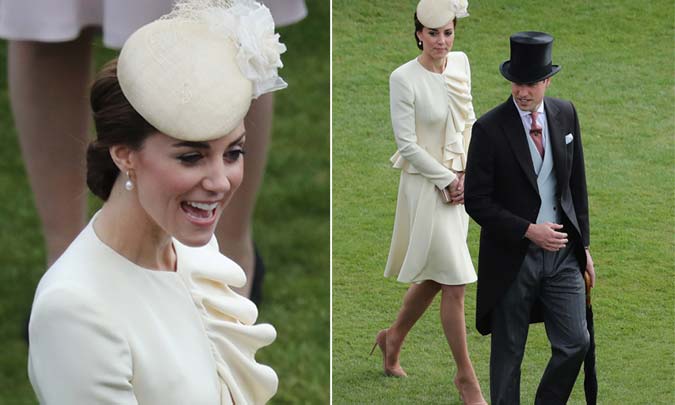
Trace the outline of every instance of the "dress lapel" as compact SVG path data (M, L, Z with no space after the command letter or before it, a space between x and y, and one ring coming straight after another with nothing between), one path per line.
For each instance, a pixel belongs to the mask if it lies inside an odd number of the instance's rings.
M561 189L561 185L567 183L567 162L565 150L565 147L561 133L562 126L560 122L559 111L558 107L549 98L545 98L544 104L545 106L548 123L548 129L554 164L554 169L556 174L558 193Z
M524 135L525 131L521 118L513 102L511 96L506 102L505 116L502 122L502 128L507 138L513 149L516 158L533 188L538 192L536 176L532 159L526 139Z

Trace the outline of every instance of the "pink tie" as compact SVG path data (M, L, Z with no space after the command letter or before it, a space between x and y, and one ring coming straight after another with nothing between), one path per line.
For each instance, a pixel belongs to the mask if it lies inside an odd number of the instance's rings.
M542 127L538 124L537 120L538 112L531 112L531 120L532 118L531 124L530 135L538 151L542 158L544 157L544 152L542 131Z

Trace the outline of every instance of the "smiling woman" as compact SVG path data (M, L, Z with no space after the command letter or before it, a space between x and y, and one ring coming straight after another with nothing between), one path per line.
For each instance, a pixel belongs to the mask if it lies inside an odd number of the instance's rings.
M276 73L284 46L278 43L269 10L253 1L180 1L173 13L136 31L125 44L118 61L109 62L99 74L91 90L91 103L98 137L87 149L87 182L91 190L106 203L41 280L36 293L30 322L29 375L40 403L187 404L257 404L266 402L276 393L278 378L270 367L255 362L255 351L273 342L276 332L270 324L255 325L258 310L252 302L234 292L231 287L240 287L247 281L240 266L219 253L214 233L219 218L243 179L245 132L243 120L254 97L286 86ZM243 48L237 36L246 31L246 19L252 16L267 29L247 33L249 39L263 41L266 66L257 71L246 64L262 56ZM249 56L242 63L241 51Z

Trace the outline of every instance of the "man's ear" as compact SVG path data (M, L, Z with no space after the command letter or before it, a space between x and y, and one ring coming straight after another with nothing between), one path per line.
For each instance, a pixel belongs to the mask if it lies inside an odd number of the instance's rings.
M113 161L120 171L120 172L125 173L129 171L134 169L134 158L135 152L130 148L126 145L121 144L119 145L110 146L109 151L110 155Z

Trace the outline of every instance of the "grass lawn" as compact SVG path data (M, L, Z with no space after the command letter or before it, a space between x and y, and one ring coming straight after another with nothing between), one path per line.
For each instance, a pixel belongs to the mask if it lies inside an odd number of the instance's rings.
M276 343L258 353L258 360L273 367L280 377L279 391L272 402L276 404L327 403L329 399L329 203L330 176L329 171L329 3L321 0L308 0L309 17L299 23L279 30L289 50L283 57L285 66L280 72L290 87L276 94L276 112L267 172L256 210L254 229L258 246L266 262L267 274L260 320L274 324L278 333ZM6 70L6 42L0 42L0 139L3 145L0 151L0 340L0 404L36 404L27 376L27 348L21 337L35 287L44 270L45 255L37 216L20 155L9 107ZM115 56L114 52L104 49L98 42L96 49L96 66ZM92 199L91 211L100 205Z
M470 17L459 21L454 49L466 52L472 65L474 106L479 116L506 99L510 93L509 83L499 75L498 65L509 57L508 36L516 31L537 30L549 32L556 38L553 60L564 67L554 78L547 95L573 100L579 113L585 149L591 216L591 248L599 279L593 294L595 317L600 404L675 404L674 264L674 198L673 187L675 115L674 84L673 1L632 2L627 0L569 1L561 2L498 0L472 0L469 7ZM455 369L438 317L438 298L412 331L404 347L401 361L410 377L402 380L383 377L380 356L367 356L377 331L393 322L407 286L382 277L392 232L399 172L390 168L389 158L396 149L389 118L388 77L392 70L419 54L414 44L412 16L417 0L381 1L333 0L333 404L460 403L452 381ZM542 324L532 326L522 369L521 397L524 404L531 403L550 353ZM466 307L469 350L485 395L489 393L489 340L475 331L475 284L467 287ZM477 259L479 226L472 222L468 239L473 258ZM571 404L584 404L581 377L570 399Z

